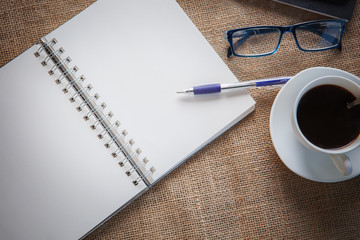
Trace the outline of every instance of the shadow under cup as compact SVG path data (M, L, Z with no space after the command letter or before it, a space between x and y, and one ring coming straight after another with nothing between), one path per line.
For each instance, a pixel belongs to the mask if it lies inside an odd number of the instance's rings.
M360 86L354 82L345 78L337 76L326 76L314 80L305 86L300 92L296 99L293 114L293 127L299 141L307 148L329 154L342 154L352 150L360 145L360 105L355 106L350 109L347 108L347 104L360 97Z

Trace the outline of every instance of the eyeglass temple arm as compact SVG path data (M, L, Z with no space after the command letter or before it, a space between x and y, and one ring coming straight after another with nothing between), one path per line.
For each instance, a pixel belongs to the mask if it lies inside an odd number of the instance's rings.
M232 55L232 51L230 45L227 50L227 58L230 58Z
M251 36L249 34L248 36L240 39L234 43L233 42L234 51L242 44ZM230 58L231 57L233 53L231 49L231 46L228 47L227 58Z

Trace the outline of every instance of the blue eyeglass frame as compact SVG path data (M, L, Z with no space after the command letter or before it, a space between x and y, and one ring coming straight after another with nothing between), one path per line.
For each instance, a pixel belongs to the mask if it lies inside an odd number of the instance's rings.
M301 50L307 52L313 52L327 50L335 48L341 49L341 44L342 36L345 30L345 25L346 21L343 19L335 19L333 20L319 20L300 23L292 25L276 26L257 26L251 27L241 28L230 30L226 32L226 38L230 45L228 49L227 56L229 59L233 55L239 57L258 57L271 55L275 53L278 49L280 45L282 37L284 33L291 32L295 40L297 47ZM253 55L242 55L236 54L234 50L233 39L233 33L238 32L236 31L245 30L256 29L259 28L275 29L280 30L280 34L278 43L274 51L268 53ZM305 49L300 46L297 39L295 29L304 25L317 23L321 23L325 22L334 22L339 23L341 27L339 39L336 45L320 49ZM328 35L329 38L335 38L332 36ZM248 39L249 38L244 38L243 42Z

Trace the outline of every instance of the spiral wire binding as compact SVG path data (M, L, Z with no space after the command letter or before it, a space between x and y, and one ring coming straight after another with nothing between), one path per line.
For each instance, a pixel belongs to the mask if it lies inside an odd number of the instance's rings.
M103 127L101 132L97 137L101 139L107 134L111 139L104 145L108 149L112 144L116 144L116 151L111 154L114 158L118 157L121 152L125 157L119 162L119 166L122 167L129 162L131 166L130 170L126 171L126 175L131 176L135 171L139 177L134 180L132 184L137 185L142 181L149 187L154 181L152 176L155 171L155 167L150 167L148 171L145 166L149 161L146 157L140 160L141 149L137 148L134 152L130 147L135 143L133 139L127 141L123 138L127 135L127 131L123 130L118 132L117 128L120 127L120 122L111 123L110 118L114 115L111 111L107 114L104 114L106 103L97 104L96 101L100 98L98 93L92 96L88 93L92 88L91 84L83 86L82 82L85 80L85 76L76 77L75 74L79 69L75 66L71 68L67 65L71 62L71 58L67 57L63 59L59 56L65 52L63 48L54 49L54 45L58 42L55 38L50 41L48 41L44 38L39 41L40 48L33 54L37 57L40 57L42 52L44 51L46 55L45 59L40 63L45 67L51 59L53 65L48 73L52 76L57 69L61 75L55 82L59 85L65 78L68 82L62 92L67 93L72 87L75 92L69 100L74 103L77 98L81 98L81 104L76 108L79 112L83 110L86 105L89 111L84 117L84 120L88 120L93 116L95 119L95 123L89 127L94 130L99 126Z

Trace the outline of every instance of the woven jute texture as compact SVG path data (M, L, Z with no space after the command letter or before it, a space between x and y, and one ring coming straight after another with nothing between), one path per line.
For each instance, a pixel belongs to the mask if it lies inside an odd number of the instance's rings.
M91 234L85 239L259 239L360 239L360 177L339 183L319 183L301 178L288 169L279 158L272 144L269 129L269 119L270 111L278 90L256 89L249 91L257 103L255 111L198 153L177 169ZM226 58L226 49L228 45L224 38L224 31L235 28L258 25L283 25L325 18L321 16L267 0L177 0L180 5L216 51L237 77L239 81L285 75L293 75L309 67L324 66L339 68L360 76L359 54L360 30L360 3L357 3L352 20L346 26L342 51L335 50L313 53L306 53L298 50L291 34L285 35L277 53L271 56L255 58ZM91 4L95 0L22 0L16 1L0 0L0 66L4 65L36 42L43 36L67 21ZM167 58L177 57L175 52Z

